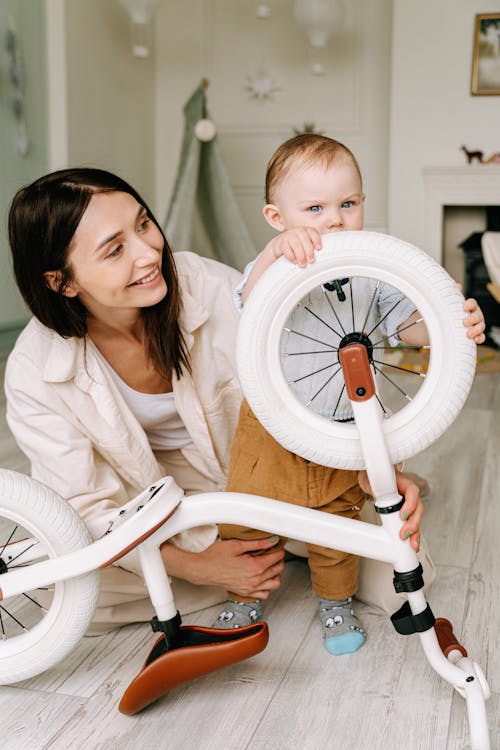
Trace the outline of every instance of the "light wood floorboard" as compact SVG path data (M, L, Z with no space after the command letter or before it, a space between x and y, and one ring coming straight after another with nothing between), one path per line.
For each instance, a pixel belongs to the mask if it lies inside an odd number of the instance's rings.
M0 688L0 728L9 750L101 750L157 749L180 750L340 750L467 750L469 744L465 702L433 671L421 651L418 639L398 636L386 616L364 605L358 607L369 638L359 654L338 658L329 656L322 647L315 600L310 587L307 565L301 561L288 562L282 587L267 606L271 636L268 648L255 658L179 687L137 716L125 717L116 710L122 693L143 663L154 637L146 625L131 626L103 636L83 639L73 653L54 669L18 685ZM422 473L432 486L423 526L439 573L428 597L435 615L448 617L471 654L485 668L493 693L488 709L493 750L500 749L500 516L497 509L500 484L498 457L500 453L500 379L495 375L478 375L464 410L444 436L408 464L408 469ZM4 416L4 400L0 399L0 465L28 473L28 464L9 435ZM218 607L185 618L192 624L211 624Z

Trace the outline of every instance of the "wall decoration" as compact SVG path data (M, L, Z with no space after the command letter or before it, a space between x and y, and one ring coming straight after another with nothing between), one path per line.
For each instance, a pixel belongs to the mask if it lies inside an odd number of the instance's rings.
M8 26L5 38L5 45L9 61L9 77L13 90L12 109L16 124L16 141L17 149L21 156L25 156L29 150L29 140L25 115L24 92L24 65L19 38L17 32L14 18L11 16L8 21Z
M274 99L275 93L281 90L281 86L276 82L268 71L263 68L259 68L255 75L251 75L247 76L247 82L244 88L249 91L252 98L263 101Z
M153 17L160 0L118 0L129 17L131 46L133 55L140 58L147 58L150 54L150 50L153 45Z
M342 0L294 0L294 17L297 23L305 28L311 49L311 72L315 75L324 75L326 71L324 59L327 45L330 37L341 29L344 21L345 12Z
M204 117L197 121L194 127L194 134L198 140L205 143L210 141L214 139L217 133L215 124L210 118Z
M471 94L476 95L500 95L500 13L485 13L476 15L475 19L473 53Z
M271 15L272 11L270 4L266 2L257 2L256 9L256 17L260 19L264 20L268 19Z
M315 124L311 122L304 122L302 128L293 128L294 135L311 134L323 135L325 134L321 131L316 130Z

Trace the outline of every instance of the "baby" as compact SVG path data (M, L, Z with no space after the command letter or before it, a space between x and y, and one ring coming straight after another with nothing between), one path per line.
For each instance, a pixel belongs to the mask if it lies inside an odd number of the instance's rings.
M279 234L269 242L254 262L247 267L242 282L236 291L241 306L264 271L282 255L302 267L314 260L315 251L321 249L321 233L363 229L365 197L358 163L349 149L335 140L316 134L301 134L284 142L271 157L266 174L266 204L263 210L266 220ZM394 346L399 341L420 346L428 344L428 333L413 304L393 288L376 280L357 277L353 279L337 279L309 293L289 316L283 336L284 349L293 344L294 356L284 358L283 371L299 399L323 416L340 421L352 421L352 411L341 376L329 378L321 388L313 377L303 375L325 369L320 348L299 332L305 330L315 341L325 337L324 321L336 316L336 327L347 331L353 327L351 297L356 300L356 321L360 331L373 333L379 327L378 339L387 337ZM247 404L243 402L232 450L227 490L266 496L358 520L366 494L359 484L357 472L323 467L284 450L262 427ZM312 587L319 599L319 611L325 647L333 656L357 651L365 641L365 633L353 608L352 598L357 589L358 558L353 554L307 544ZM213 627L242 627L263 617L262 600L249 600L228 592L229 599ZM469 335L479 344L483 341L484 320L475 300L466 300L464 308L468 315L464 320ZM220 525L220 538L261 539L264 532L233 525ZM402 538L409 538L414 549L418 550L418 522L402 510ZM279 538L277 546L286 544L286 539Z

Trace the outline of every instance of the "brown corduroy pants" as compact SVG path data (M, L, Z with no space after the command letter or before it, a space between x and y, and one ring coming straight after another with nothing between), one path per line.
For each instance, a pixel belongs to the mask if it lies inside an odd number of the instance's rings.
M282 448L267 432L253 414L245 400L241 407L239 420L232 449L227 487L227 491L241 492L263 496L294 504L308 507L349 518L358 519L366 497L357 482L357 472L328 468L306 460ZM351 554L308 543L307 548L313 589L319 597L331 599L343 599L356 593L359 565L359 558ZM267 536L266 532L235 525L223 524L218 527L221 539L232 539L253 540ZM246 601L250 599L228 592L230 598ZM285 546L286 538L281 538L273 550Z

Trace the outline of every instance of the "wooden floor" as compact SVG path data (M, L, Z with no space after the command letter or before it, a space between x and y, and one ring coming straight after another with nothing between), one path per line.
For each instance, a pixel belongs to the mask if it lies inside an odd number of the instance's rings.
M463 750L469 746L465 702L431 670L420 649L418 638L398 636L386 616L360 605L360 614L369 636L364 648L354 656L330 657L323 648L307 566L301 561L288 562L283 585L267 607L271 635L269 646L260 656L180 687L135 718L119 714L116 707L127 684L141 666L153 637L147 626L131 626L105 636L84 639L69 658L45 674L15 686L0 688L0 735L9 750L129 749L210 750L388 750ZM461 640L487 673L493 695L488 704L492 749L500 749L500 521L499 502L500 408L500 378L493 374L477 376L466 406L448 432L430 448L409 463L409 468L427 477L431 485L424 527L439 572L429 598L435 615L451 618ZM22 471L28 466L6 430L2 407L0 430L0 465ZM210 624L218 607L187 618L185 622Z

